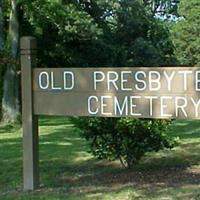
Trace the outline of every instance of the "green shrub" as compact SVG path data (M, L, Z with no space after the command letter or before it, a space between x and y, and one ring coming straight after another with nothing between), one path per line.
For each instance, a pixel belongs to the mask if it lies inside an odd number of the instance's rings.
M82 118L73 118L73 122L80 131L81 135L86 138L90 145L91 151L94 156L100 159L104 159L113 160L119 159L123 166L130 168L142 158L146 152L156 151L160 150L164 148L172 148L175 144L175 140L166 135L166 130L171 121L167 120L149 120L145 119L123 118L107 118L85 117L86 118L80 117Z

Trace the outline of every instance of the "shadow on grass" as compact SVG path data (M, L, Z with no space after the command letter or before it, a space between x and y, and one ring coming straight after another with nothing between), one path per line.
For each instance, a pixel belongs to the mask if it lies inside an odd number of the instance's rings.
M79 136L70 125L65 118L54 118L48 119L42 118L40 121L41 126L40 147L40 163L41 183L42 187L39 193L51 196L51 194L56 195L59 193L65 200L68 194L75 195L82 197L99 193L105 194L119 191L130 188L135 188L139 190L144 190L160 188L172 187L176 188L188 185L200 185L200 168L191 168L200 164L200 141L199 132L200 124L198 125L197 121L180 121L174 122L170 135L178 136L189 142L183 143L178 147L171 151L167 150L154 154L149 154L137 165L131 170L123 169L118 162L99 161L92 158L88 151L88 147L84 139L80 138ZM21 138L0 139L0 187L2 188L0 191L20 189L22 180L22 159ZM16 193L20 196L23 193ZM148 199L148 194L144 194ZM190 139L195 139L195 142Z

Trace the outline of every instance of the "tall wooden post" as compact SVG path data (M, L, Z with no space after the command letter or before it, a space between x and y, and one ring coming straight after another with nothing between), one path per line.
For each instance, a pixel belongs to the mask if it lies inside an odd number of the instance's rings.
M37 50L36 39L33 37L22 37L20 42L21 54L21 61L22 83L22 120L23 126L22 124L23 132L23 178L24 190L33 190L39 188L39 163L38 140L38 118L33 112L33 98L32 70L36 65L36 48Z

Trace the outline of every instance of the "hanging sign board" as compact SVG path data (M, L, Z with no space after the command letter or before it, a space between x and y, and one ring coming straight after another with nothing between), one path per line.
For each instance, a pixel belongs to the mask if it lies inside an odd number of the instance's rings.
M200 68L172 67L162 67L148 68L140 67L138 68L37 68L33 69L33 92L34 114L41 115L95 116L114 117L126 117L149 118L200 118Z

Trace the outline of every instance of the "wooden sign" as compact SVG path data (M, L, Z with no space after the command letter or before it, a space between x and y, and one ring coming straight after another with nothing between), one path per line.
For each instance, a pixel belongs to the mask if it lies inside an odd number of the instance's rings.
M22 111L23 133L23 168L24 190L33 190L39 188L39 165L38 136L38 115L88 116L121 117L154 118L200 118L200 68L167 67L153 68L92 68L37 68L36 60L36 39L32 37L23 37L20 42L21 54L22 88Z
M200 68L171 67L143 68L145 67L133 68L56 68L50 69L45 68L41 69L37 68L33 70L33 81L34 79L33 90L34 114L40 115L93 116L116 117L160 118L200 118Z

